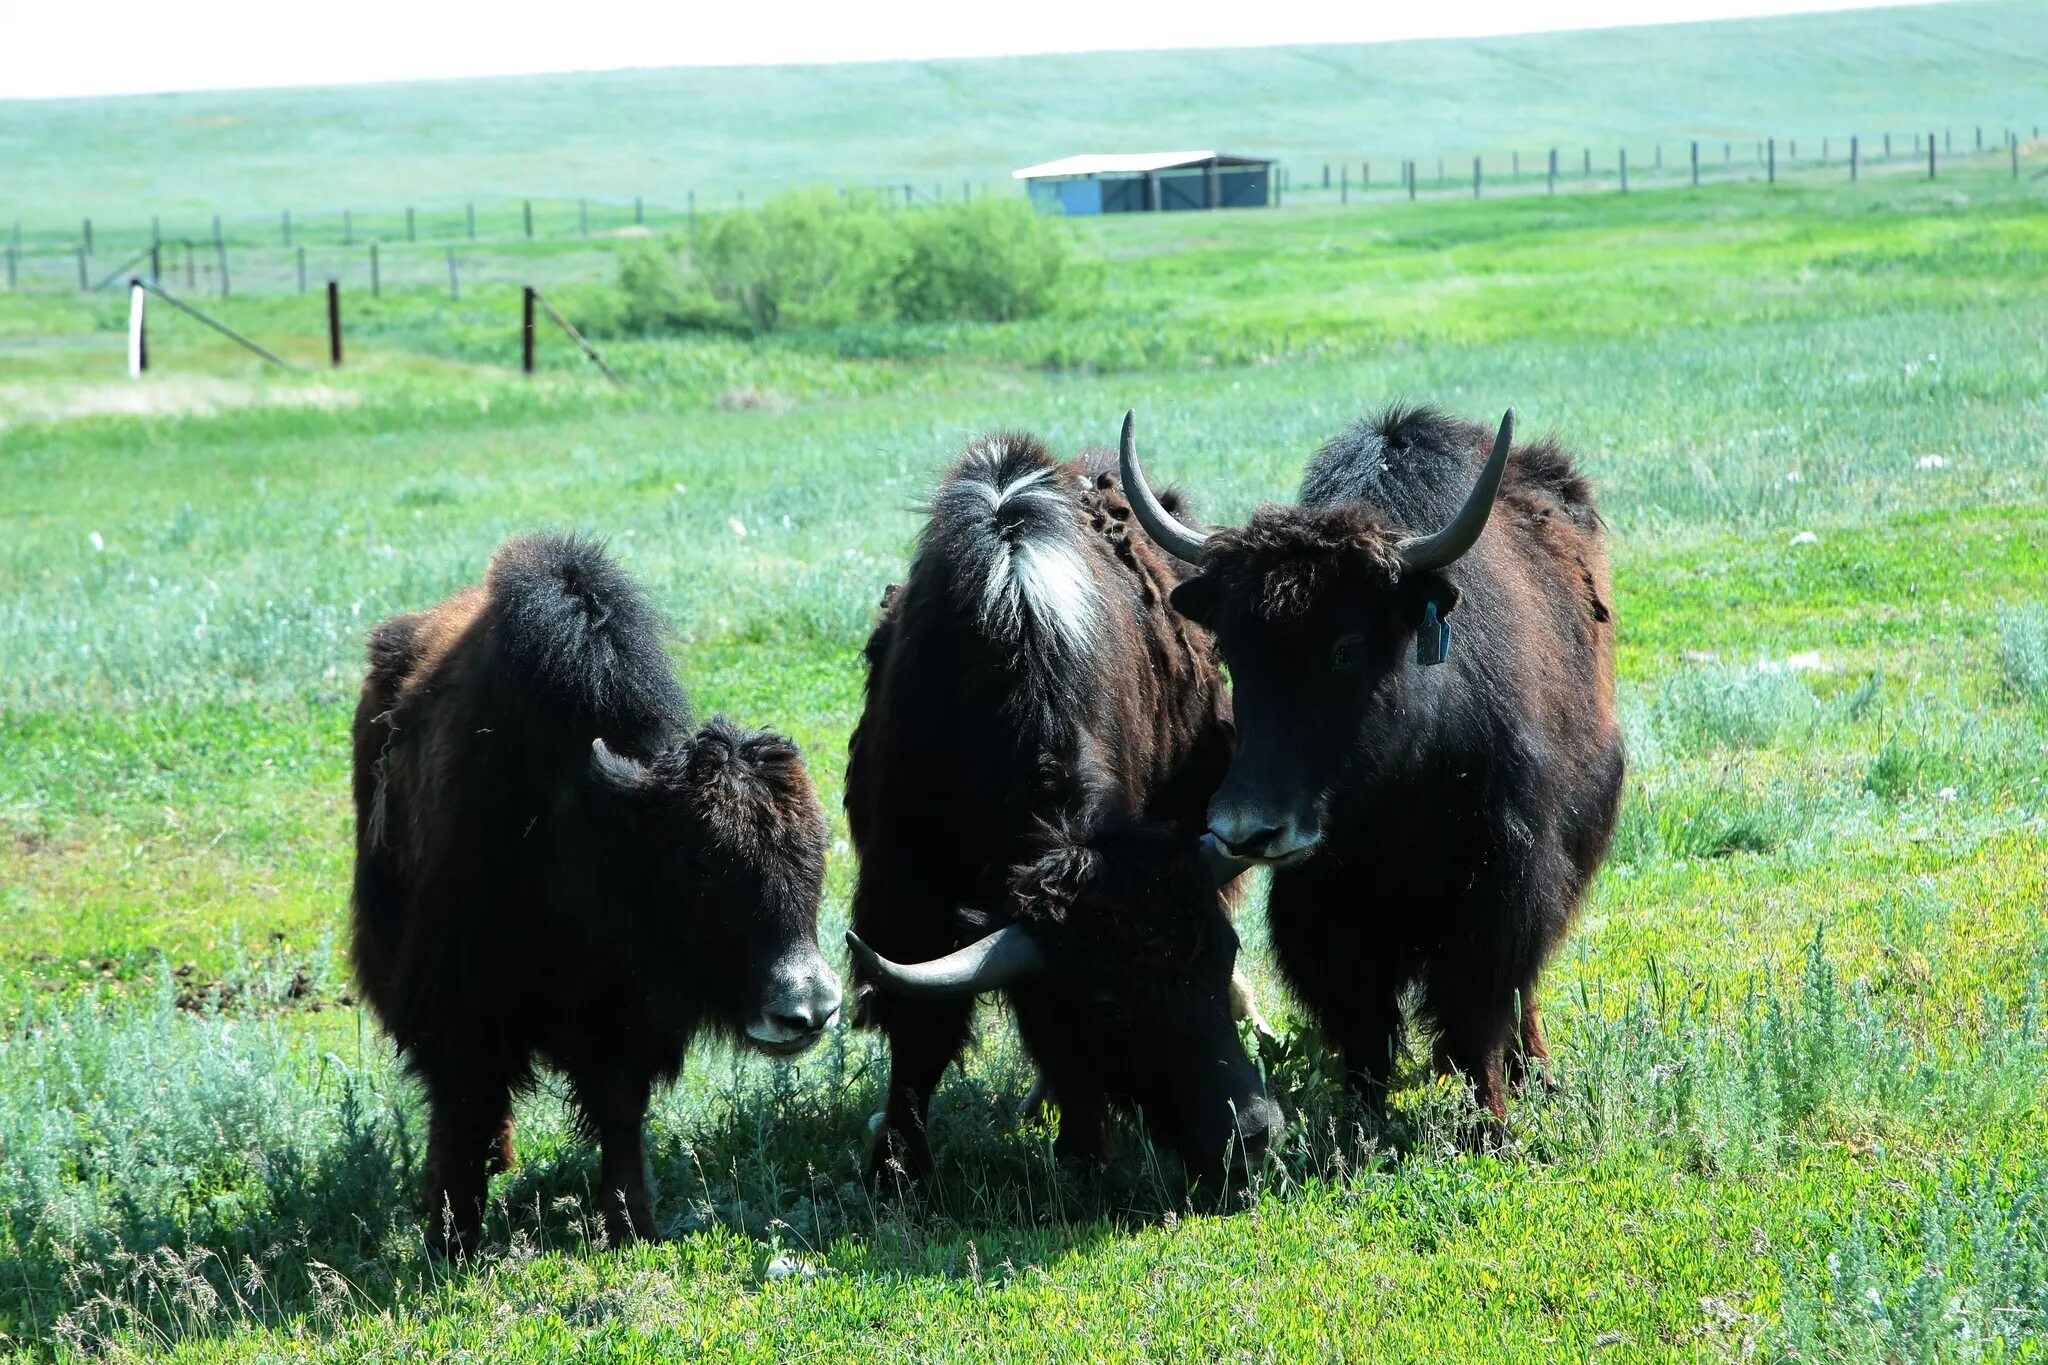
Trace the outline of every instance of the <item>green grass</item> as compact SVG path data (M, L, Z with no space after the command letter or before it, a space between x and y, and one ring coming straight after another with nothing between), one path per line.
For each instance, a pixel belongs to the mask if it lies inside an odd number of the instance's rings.
M147 382L120 379L120 303L33 294L1 299L0 468L0 1332L26 1356L180 1354L189 1359L476 1357L1148 1357L2040 1359L2048 1336L2048 1028L2045 475L2048 258L2036 184L1977 171L1949 181L1408 205L1092 225L1080 240L1089 287L1054 322L604 342L633 387L614 391L554 344L537 379L513 374L505 292L446 302L424 286L361 302L350 369L277 377L167 318ZM1483 1157L1456 1148L1461 1102L1410 1059L1389 1125L1361 1130L1269 969L1258 906L1243 916L1246 957L1287 1037L1262 1055L1294 1122L1287 1146L1230 1217L1195 1209L1128 1128L1106 1172L1063 1171L1009 1116L1030 1074L1002 1019L938 1099L939 1181L907 1207L875 1203L856 1179L884 1060L871 1036L850 1034L790 1069L702 1048L649 1125L663 1245L614 1256L589 1246L590 1158L552 1086L520 1109L522 1168L496 1185L495 1257L456 1273L426 1263L415 1217L423 1111L341 971L350 830L345 735L367 624L475 580L498 538L538 524L600 531L676 624L676 659L699 704L795 734L836 813L865 632L882 587L900 573L931 477L974 430L1025 426L1066 450L1103 442L1133 404L1154 466L1221 520L1288 492L1314 446L1369 406L1399 396L1559 431L1595 480L1614 538L1622 705L1634 762L1616 851L1545 991L1561 1088L1516 1102L1512 1145ZM229 299L228 318L306 360L317 344L290 296ZM579 317L610 307L603 261L560 292ZM852 866L840 831L824 933L842 925Z
M1668 173L1686 162L1685 141L1699 137L1709 169L1719 166L1725 142L1748 164L1758 139L1778 137L1780 159L1811 161L1828 135L1838 162L1856 132L1874 157L1879 134L1954 128L1957 151L1973 151L1978 123L1993 143L2011 126L2026 135L2048 115L2035 95L2048 24L2029 0L1971 2L1787 18L1429 42L805 66L680 69L100 100L0 102L0 161L9 171L0 214L68 243L88 213L102 234L146 232L153 211L169 236L209 240L213 211L271 242L285 208L315 240L339 240L343 208L357 214L357 241L403 236L403 206L418 205L420 231L461 232L464 201L476 201L486 237L523 231L519 199L535 196L539 231L560 237L578 229L577 197L590 197L597 229L629 224L635 194L672 224L694 190L706 210L794 185L915 183L920 194L1006 187L1012 169L1073 152L1209 146L1281 158L1318 187L1323 162L1372 160L1375 182L1392 192L1399 158L1418 157L1428 186L1443 155L1450 189L1469 185L1470 155L1482 151L1497 178L1517 147L1528 175L1549 146L1563 147L1569 174L1587 145L1609 178L1624 145L1636 176L1649 174L1661 142Z

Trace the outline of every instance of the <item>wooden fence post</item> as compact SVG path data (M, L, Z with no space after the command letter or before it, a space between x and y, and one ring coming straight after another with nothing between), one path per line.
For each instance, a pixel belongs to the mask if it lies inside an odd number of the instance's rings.
M220 297L227 298L230 294L230 288L228 258L224 242L217 237L215 243L220 285Z
M531 375L535 367L535 292L532 286L524 286L522 298L522 369L524 373Z
M1331 168L1330 163L1323 163L1322 168L1323 183L1322 187L1326 190L1332 187Z
M531 240L534 235L532 206L531 199L523 200L524 234L527 239Z
M1930 181L1937 179L1937 163L1935 137L1931 131L1927 138L1928 156L1928 173Z
M1411 159L1407 162L1409 199L1413 202L1417 197L1417 166L1415 161Z
M307 291L307 277L305 249L302 245L296 248L296 271L298 294L303 297Z
M213 239L217 248L224 244L221 217L217 211L212 216Z
M373 240L369 243L369 268L371 289L373 298L381 298L379 259L379 247L377 241Z
M82 219L82 240L85 252L89 255L93 252L93 238L92 221L89 216Z
M139 379L146 372L148 364L146 336L146 307L147 291L139 280L131 280L131 300L128 343L129 377Z
M644 201L642 196L636 196L634 202L634 222L636 226L644 224Z
M415 217L415 211L413 206L408 205L405 210L406 238L408 242L416 242Z
M339 369L343 362L343 334L339 282L331 278L327 283L327 311L330 358L331 367Z
M1858 181L1860 170L1860 140L1858 135L1852 135L1850 143L1850 178L1853 184Z
M17 251L14 244L10 241L5 252L7 281L10 292L18 287L18 274Z
M1473 159L1473 197L1476 199L1481 197L1482 170L1481 156L1475 155Z
M1584 158L1583 173L1585 177L1590 179L1592 173L1592 169L1590 147L1584 148Z
M1892 155L1892 147L1891 145L1892 137L1891 133L1887 132L1883 134L1883 156L1888 161Z
M1699 144L1696 139L1691 142L1690 160L1691 168L1691 182L1694 187L1699 187Z
M1549 150L1547 180L1547 193L1554 195L1557 175L1558 159L1558 150L1555 146Z
M1628 174L1626 148L1618 148L1619 191L1625 195L1628 190Z
M1339 182L1340 196L1340 205L1348 205L1348 197L1349 183L1347 162L1340 165L1340 178ZM1215 181L1215 176L1212 168L1211 177L1212 186Z
M1767 183L1775 184L1775 137L1767 139Z

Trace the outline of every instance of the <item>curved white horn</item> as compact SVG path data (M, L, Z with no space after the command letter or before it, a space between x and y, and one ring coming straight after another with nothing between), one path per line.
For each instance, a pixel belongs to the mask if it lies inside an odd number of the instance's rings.
M1487 522L1500 487L1512 441L1515 413L1511 406L1504 414L1488 459L1462 508L1448 524L1431 535L1406 538L1396 546L1404 568L1417 571L1444 567L1464 555L1478 539Z
M892 995L916 999L945 1000L969 997L1001 988L1041 970L1046 964L1044 953L1026 930L1013 924L997 930L968 945L938 959L914 964L896 963L879 955L849 928L845 940L854 959L877 984Z
M1152 540L1174 556L1190 563L1199 564L1203 559L1206 534L1186 527L1166 509L1150 488L1138 463L1134 437L1134 412L1127 410L1121 431L1119 454L1120 473L1124 492L1139 522Z

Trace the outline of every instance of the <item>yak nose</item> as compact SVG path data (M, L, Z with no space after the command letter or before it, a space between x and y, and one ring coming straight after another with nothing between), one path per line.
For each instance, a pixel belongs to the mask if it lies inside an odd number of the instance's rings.
M1280 1137L1285 1128L1285 1119L1278 1105L1262 1094L1239 1104L1236 1114L1238 1149L1244 1161L1255 1162L1261 1158L1269 1145Z
M809 1047L838 1016L843 999L840 981L829 965L818 955L804 962L780 965L775 971L757 1023L746 1029L751 1039L773 1051L794 1051Z
M1209 833L1234 858L1282 861L1307 851L1319 838L1319 829L1306 827L1293 816L1271 811L1216 803L1211 806Z

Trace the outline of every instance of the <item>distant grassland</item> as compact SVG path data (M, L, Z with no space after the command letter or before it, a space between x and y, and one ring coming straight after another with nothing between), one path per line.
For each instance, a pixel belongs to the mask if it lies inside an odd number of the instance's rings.
M1744 144L1772 135L1817 151L1820 138L1953 127L1962 151L1981 122L1991 135L2048 121L2040 73L2048 54L2048 9L2031 0L1970 2L1783 18L1468 40L812 66L648 70L477 81L0 104L0 222L75 230L80 215L145 222L153 211L183 235L197 235L215 210L238 218L293 209L307 216L417 204L445 213L463 202L591 196L616 215L636 195L678 210L693 189L709 208L790 185L915 183L919 190L1006 187L1010 170L1071 152L1211 147L1282 158L1304 175L1321 161L1372 158L1389 184L1398 158L1450 155L1453 182L1470 172L1457 158L1591 147L1604 167L1625 144L1638 170L1650 165L1652 144L1696 137Z
M510 288L449 300L425 283L350 302L358 349L343 372L276 377L187 321L164 317L147 381L121 379L120 299L0 296L0 1345L32 1358L86 1352L199 1359L608 1358L1192 1359L2042 1359L2048 1335L2048 255L2040 183L1967 167L1948 179L1162 218L1082 228L1085 288L1055 320L1006 325L832 329L773 339L602 337L631 389L609 388L555 338L535 379L518 377ZM1562 1088L1515 1102L1511 1148L1475 1157L1451 1141L1460 1102L1410 1057L1390 1125L1361 1130L1269 967L1257 905L1242 917L1246 958L1287 1037L1262 1055L1294 1121L1288 1146L1233 1218L1196 1213L1126 1125L1107 1172L1061 1171L1010 1115L1030 1075L997 1014L934 1110L942 1178L908 1207L875 1203L855 1180L884 1065L873 1037L850 1033L791 1069L702 1048L650 1124L659 1216L674 1243L611 1256L587 1245L591 1160L551 1086L520 1109L521 1169L497 1183L499 1259L454 1273L424 1262L416 1217L422 1110L370 1020L346 1000L347 724L367 624L474 580L500 537L542 524L602 532L676 625L675 658L699 705L794 734L836 814L864 637L882 587L900 575L933 475L973 431L1022 426L1066 451L1107 441L1133 405L1151 465L1219 521L1287 495L1317 442L1394 398L1559 432L1593 479L1613 535L1629 795L1612 861L1545 989ZM317 366L317 311L290 296L227 300L225 318ZM564 307L603 326L603 270L561 286ZM852 867L839 830L823 932L842 927Z

